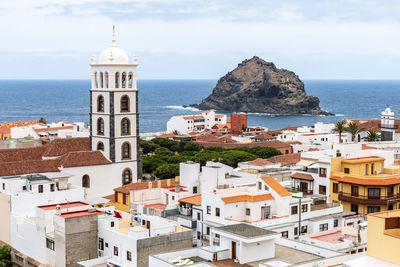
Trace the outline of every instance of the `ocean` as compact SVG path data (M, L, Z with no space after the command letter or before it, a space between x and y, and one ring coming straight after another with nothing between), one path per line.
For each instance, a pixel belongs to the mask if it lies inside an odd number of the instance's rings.
M321 108L337 115L335 116L325 116L287 115L248 114L248 126L262 126L275 129L291 126L305 125L310 126L316 121L321 122L336 122L344 118L352 119L373 118L378 118L388 104L398 117L400 106L400 81L328 80L304 80L307 94L319 97ZM6 122L22 120L34 120L43 117L49 122L53 122L65 120L70 121L89 122L89 96L90 80L0 80L0 122ZM140 133L149 132L166 131L166 121L172 116L177 115L198 113L198 110L187 108L181 106L200 102L211 93L217 81L213 80L138 80L138 87L139 91ZM219 112L226 114L231 113Z

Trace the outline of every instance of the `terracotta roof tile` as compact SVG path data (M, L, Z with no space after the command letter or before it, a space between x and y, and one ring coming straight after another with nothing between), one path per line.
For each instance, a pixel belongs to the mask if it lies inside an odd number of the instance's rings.
M284 166L293 165L299 162L301 158L301 154L300 153L296 153L294 154L288 154L276 156L273 157L268 159L270 161L274 163L281 163L281 166Z
M341 182L354 184L363 185L379 185L384 186L391 185L400 184L400 178L386 178L382 179L358 178L350 177L347 176L343 177L331 177L332 180L335 180Z
M65 154L69 152L80 151L89 151L90 149L90 142L89 138L67 138L65 139L56 139L45 145L46 149L43 154L44 157L51 157L60 156Z
M263 146L277 148L283 148L290 147L291 145L285 142L280 141L276 140L272 141L267 141L263 143Z
M284 187L272 177L263 177L262 180L271 188L279 195L282 196L291 196L291 193Z
M179 179L171 178L173 179L155 180L157 181L147 182L133 183L129 184L116 188L114 188L114 191L123 193L127 194L131 191L136 190L140 190L154 188L166 188L175 186L179 186Z
M274 199L274 197L270 194L264 194L260 195L241 195L229 197L220 198L226 204L230 203L243 202L256 202L261 201Z
M274 164L270 161L265 159L259 158L256 159L251 161L245 162L249 165L251 165L262 166Z
M161 203L156 203L158 204L150 204L144 205L144 208L153 208L159 210L163 210L161 211L165 210L166 205Z
M0 162L10 162L23 161L36 160L40 160L42 159L42 155L46 149L43 145L39 147L27 148L5 149L1 149L0 152Z
M201 205L201 203L202 195L200 194L192 196L191 196L179 199L179 202L185 203L193 205Z
M58 159L53 160L34 160L29 161L29 160L25 161L9 162L0 163L0 176L6 176L19 175L36 173L51 172L57 172L61 171L57 168Z
M315 179L311 176L313 175L298 172L293 174L292 175L291 177L296 179L305 180L312 181Z
M57 127L41 128L35 129L33 130L37 133L44 132L56 131L60 130L73 129L73 126L64 126L62 127Z
M110 163L112 162L105 158L105 157L101 151L79 151L75 152L68 152L70 153L64 155L59 159L58 166L66 168L69 167L92 166L97 165L101 165L112 164Z
M269 134L265 132L264 132L262 133L261 133L253 137L250 138L254 140L256 139L259 140L273 140L271 139L275 140L276 138L276 137Z

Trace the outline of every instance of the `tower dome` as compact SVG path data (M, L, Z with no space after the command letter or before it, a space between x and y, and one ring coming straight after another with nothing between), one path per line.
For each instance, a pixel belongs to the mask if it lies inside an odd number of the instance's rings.
M99 64L129 64L129 58L125 51L119 47L116 43L115 38L115 27L113 27L113 33L112 42L110 46L101 53L99 60Z

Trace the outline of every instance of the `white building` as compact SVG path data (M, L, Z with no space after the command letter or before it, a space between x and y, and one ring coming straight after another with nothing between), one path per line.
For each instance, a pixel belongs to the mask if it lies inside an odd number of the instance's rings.
M212 110L202 111L202 114L192 115L188 115L174 116L169 119L167 123L167 132L170 133L177 131L181 134L186 134L191 132L202 131L206 129L211 129L214 125L219 124L227 124L227 116L222 114L217 114Z
M90 118L91 130L90 138L91 150L100 150L117 168L119 173L127 177L127 181L136 181L141 176L140 172L139 137L138 112L138 92L136 78L136 68L138 66L135 55L131 63L125 51L118 47L115 40L115 35L113 31L112 45L101 53L99 61L97 63L94 55L91 60L91 68L92 72L90 96L91 110Z
M45 124L40 123L23 126L16 126L10 128L11 136L12 139L17 139L24 138L28 137L38 139L36 138L48 137L68 138L89 137L89 129L85 128L84 122L72 122L62 121L60 122Z

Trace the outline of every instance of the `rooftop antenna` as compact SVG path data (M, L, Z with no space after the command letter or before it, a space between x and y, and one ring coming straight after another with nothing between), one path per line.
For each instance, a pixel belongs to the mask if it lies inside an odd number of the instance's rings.
M116 42L115 33L116 26L114 25L111 27L113 28L112 33L112 44L114 44L114 46Z

